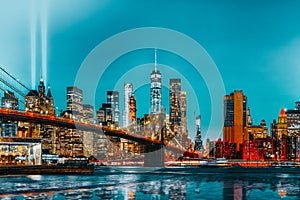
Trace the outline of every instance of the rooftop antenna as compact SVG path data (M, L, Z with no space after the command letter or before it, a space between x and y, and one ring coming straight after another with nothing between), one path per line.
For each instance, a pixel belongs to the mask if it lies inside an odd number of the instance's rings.
M155 69L156 72L157 70L157 51L155 47L155 53L154 57L155 55L155 60L153 61L155 61L154 65Z

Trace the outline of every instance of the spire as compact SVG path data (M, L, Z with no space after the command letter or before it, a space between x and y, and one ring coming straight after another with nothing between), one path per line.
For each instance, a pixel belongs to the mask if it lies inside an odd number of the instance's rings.
M157 52L155 47L154 63L154 68L155 66L154 70L157 71Z
M47 98L52 98L52 94L50 88L50 84L48 84L48 87Z
M286 115L284 107L283 106L280 112L280 115L281 117L285 117Z
M44 82L42 77L41 75L40 82L38 88L39 95L41 96L45 96L45 87Z

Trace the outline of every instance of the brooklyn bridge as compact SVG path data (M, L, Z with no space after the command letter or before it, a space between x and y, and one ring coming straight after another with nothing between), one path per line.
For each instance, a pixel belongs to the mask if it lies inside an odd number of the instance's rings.
M169 159L172 155L175 159L181 156L187 151L187 147L180 142L176 132L172 131L165 119L158 114L150 117L147 122L148 126L139 127L135 126L122 128L109 124L104 124L98 123L92 120L86 120L74 118L70 112L61 113L58 109L54 107L53 98L49 87L47 96L41 95L34 90L30 89L0 66L0 89L4 94L0 111L1 130L0 145L1 157L0 164L16 164L40 163L36 161L30 161L30 155L39 161L39 156L33 155L40 151L41 154L65 156L91 156L96 157L104 152L111 151L108 146L112 144L114 149L119 148L119 154L126 153L132 154L127 158L138 158L144 160L144 166L164 166L164 161ZM45 87L41 81L38 89L45 93ZM197 154L190 152L189 156L197 157ZM37 101L38 107L33 106ZM46 107L50 105L50 110ZM118 152L113 153L118 154Z

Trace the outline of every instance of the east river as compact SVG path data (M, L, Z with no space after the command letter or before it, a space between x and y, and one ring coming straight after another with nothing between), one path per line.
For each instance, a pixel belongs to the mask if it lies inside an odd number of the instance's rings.
M20 176L0 176L0 198L3 199L121 199L147 199L151 200L174 199L211 199L215 200L222 199L265 199L269 200L274 199L300 199L300 174L262 173L257 174L255 173L248 174L238 173L231 174L221 173L206 173L188 168L182 168L175 170L165 170L162 172L151 171L147 172L133 170L132 172L124 171L110 167L100 167L95 170L94 175L42 175Z

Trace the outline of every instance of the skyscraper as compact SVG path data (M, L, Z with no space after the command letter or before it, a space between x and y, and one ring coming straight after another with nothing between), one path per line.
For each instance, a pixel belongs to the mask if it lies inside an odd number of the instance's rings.
M201 129L200 125L201 121L200 122L201 118L199 114L198 117L197 115L195 120L196 128L196 132L195 143L194 150L197 151L201 152L203 156L203 144L201 136Z
M46 97L46 102L48 114L53 115L55 115L54 103L54 99L51 92L50 85L48 85L48 89Z
M170 79L170 113L169 118L171 126L171 129L175 132L181 132L181 110L180 106L181 92L181 79L175 78L177 79Z
M288 134L289 136L296 135L298 133L300 133L300 102L296 101L298 102L295 102L295 109L290 109L286 111L287 118Z
M132 94L131 93L130 100L130 123L136 123L136 99L134 95Z
M223 136L223 140L226 141L233 143L236 143L237 148L238 152L240 150L240 146L243 142L244 134L244 129L247 125L246 119L247 117L247 97L243 95L243 91L239 91L235 90L234 92L229 95L224 96L224 123Z
M117 91L107 91L107 103L111 105L112 113L112 122L117 126L119 126L119 92Z
M162 79L160 71L157 68L157 59L156 48L155 50L155 58L154 69L151 74L150 79L151 84L150 91L150 110L151 114L157 114L161 112L162 104L162 98L161 77Z
M95 148L94 150L95 143L95 141L94 143L97 134L92 132L87 131L83 131L83 142L84 152L84 156L88 157L95 154ZM91 105L87 104L83 104L83 116L82 118L83 122L90 123L94 123L94 107Z
M278 117L277 132L278 139L282 139L283 135L287 136L288 131L287 130L287 116L285 112L284 108L282 108Z
M181 117L181 132L186 134L187 136L187 106L186 93L185 91L181 91L180 96L180 101Z
M87 104L83 104L83 111L82 109L83 115L82 113L83 117L83 121L89 123L94 123L94 107L91 105Z
M83 91L80 89L74 86L70 86L68 87L67 88L67 110L68 110L72 111L73 115L77 118L79 117L79 119L82 112L83 106L82 101L83 95Z
M40 82L38 87L38 91L36 90L30 90L28 94L26 95L25 99L26 103L25 108L26 111L35 112L41 114L46 114L55 115L54 105L54 101L53 97L51 93L50 86L48 87L48 91L46 96L46 91L43 79L41 77Z
M125 83L124 86L124 106L122 118L122 122L123 122L122 126L124 127L128 127L130 122L130 97L133 91L133 85L130 83Z

